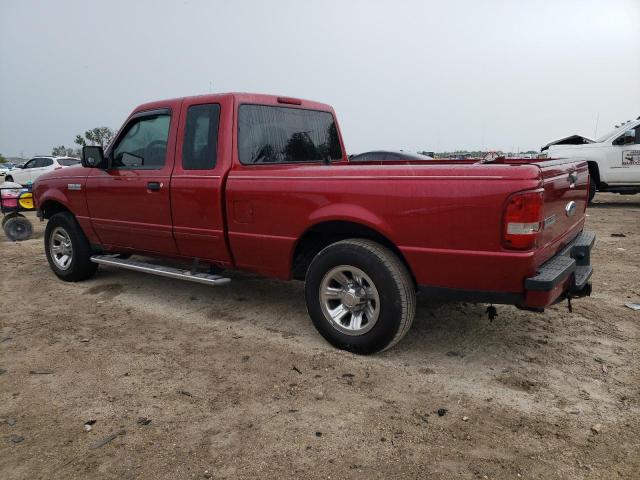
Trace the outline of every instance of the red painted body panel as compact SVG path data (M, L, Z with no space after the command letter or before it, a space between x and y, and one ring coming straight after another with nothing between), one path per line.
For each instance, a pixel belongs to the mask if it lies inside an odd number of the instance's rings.
M172 112L164 166L157 170L113 170L92 169L86 181L85 192L92 225L102 245L109 249L121 249L125 251L138 251L151 252L163 255L176 255L178 251L173 237L170 198L170 187L180 110L181 100L172 100L146 105L135 110L132 115L141 111L162 108L168 108ZM161 188L157 191L151 191L147 186L149 182L160 182Z
M41 206L48 202L53 202L62 205L72 212L73 212L80 225L91 243L99 245L100 241L92 226L85 194L83 190L87 176L91 173L91 170L78 166L72 166L56 171L51 175L46 174L39 177L33 186L34 198L37 206ZM81 189L75 190L69 188L69 184L79 185Z
M431 286L501 292L522 292L522 283L525 277L534 275L538 266L553 255L581 229L581 222L563 239L556 239L543 249L530 252L505 251L501 244L503 206L508 196L516 191L535 189L540 185L540 169L536 166L469 165L443 166L437 164L414 166L345 166L337 167L315 166L271 166L249 167L236 164L228 178L227 197L229 213L229 236L238 267L287 279L291 271L291 260L296 241L310 227L326 221L344 220L364 224L382 234L398 247L409 264L418 283ZM238 221L232 207L240 201L252 212L250 221ZM255 249L256 241L262 246Z
M220 94L144 104L133 112L168 107L173 111L165 168L153 171L109 171L71 168L43 176L34 188L37 205L56 199L77 216L89 239L112 251L129 251L187 258L198 258L230 268L239 268L282 279L291 278L293 254L298 241L309 229L324 222L349 221L371 228L394 244L402 254L419 285L465 290L522 294L529 306L541 307L552 303L565 286L556 292L524 292L523 282L583 229L589 175L585 162L539 162L503 161L487 164L473 164L468 161L445 161L349 164L346 156L328 166L319 163L241 165L237 153L237 111L242 103L278 105L277 97L251 94ZM544 189L544 217L550 221L535 249L521 253L502 247L503 213L508 198L517 191ZM184 135L186 110L190 104L217 103L221 106L216 167L210 170L182 170L182 139ZM299 104L285 106L334 112L330 106L304 100ZM65 189L74 173L83 190L71 193ZM563 210L569 201L577 202L577 214L569 219ZM145 187L147 181L163 182L160 192L149 192ZM567 175L575 174L575 185L569 189Z
M233 265L225 231L224 184L231 156L234 104L232 96L220 96L214 100L206 97L195 97L187 99L183 102L176 152L176 160L171 183L171 208L173 220L173 232L180 255L207 260L224 267L229 267ZM220 105L220 123L218 132L217 161L214 169L204 170L184 170L182 164L182 153L187 111L190 106L212 103Z

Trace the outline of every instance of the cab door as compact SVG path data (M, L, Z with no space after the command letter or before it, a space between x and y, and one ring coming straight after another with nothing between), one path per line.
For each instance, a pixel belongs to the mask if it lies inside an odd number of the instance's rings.
M619 136L612 142L612 146L608 148L607 154L607 163L609 170L607 177L607 183L626 185L640 184L640 124L634 128L625 130L623 134Z
M178 252L173 238L170 202L170 180L174 162L174 153L180 101L176 101L170 104L150 110L138 112L131 116L106 154L107 165L105 169L93 168L86 182L86 197L93 227L102 244L109 248L173 255Z
M231 97L219 97L217 101L204 103L202 98L185 99L182 105L176 152L176 160L171 182L171 199L174 236L180 255L206 260L221 266L228 266L232 263L225 235L224 178L230 161L232 140L230 127L233 121L233 102Z

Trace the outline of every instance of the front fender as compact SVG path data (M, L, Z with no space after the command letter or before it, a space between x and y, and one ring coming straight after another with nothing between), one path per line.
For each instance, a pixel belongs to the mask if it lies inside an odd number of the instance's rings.
M55 179L48 179L38 180L33 187L34 200L41 219L44 212L42 212L44 206L45 210L47 204L52 205L52 210L55 212L66 210L73 214L86 236L92 244L100 244L99 239L92 227L84 192L85 180L77 178L67 179L53 178Z
M63 206L68 210L75 214L72 209L70 200L65 192L59 188L47 185L46 182L36 182L33 187L34 202L38 210L41 210L44 205L48 202L55 202Z

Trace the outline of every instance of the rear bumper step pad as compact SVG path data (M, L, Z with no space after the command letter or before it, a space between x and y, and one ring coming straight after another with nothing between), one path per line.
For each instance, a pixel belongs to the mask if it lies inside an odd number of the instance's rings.
M581 232L577 237L557 254L541 266L535 276L525 279L525 289L535 291L549 291L565 281L569 276L573 275L573 282L569 291L577 292L583 290L586 286L592 274L593 270L590 264L590 254L595 242L595 232Z

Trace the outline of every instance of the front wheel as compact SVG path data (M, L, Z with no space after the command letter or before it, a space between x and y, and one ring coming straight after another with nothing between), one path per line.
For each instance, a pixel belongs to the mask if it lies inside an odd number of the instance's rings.
M595 196L597 189L597 185L595 179L592 177L590 177L589 190L588 202L591 204Z
M351 239L337 242L323 249L311 262L305 280L305 294L308 312L316 328L325 339L338 348L361 354L370 354L390 348L402 339L409 329L414 318L416 301L414 284L406 267L395 254L385 247L371 240L359 239Z
M79 281L87 279L94 275L98 267L96 263L91 262L90 258L92 253L89 242L72 214L68 212L61 212L52 216L47 224L45 232L45 251L50 267L59 278L65 281Z

